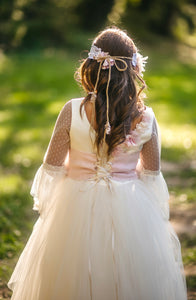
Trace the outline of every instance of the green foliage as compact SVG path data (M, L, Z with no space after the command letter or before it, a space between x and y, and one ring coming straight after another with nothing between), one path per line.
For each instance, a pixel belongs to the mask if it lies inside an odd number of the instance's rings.
M83 35L83 29L88 33L95 30L98 31L104 28L106 24L121 24L122 26L132 30L139 36L145 37L150 36L152 32L166 36L174 36L193 46L196 45L195 33L196 31L196 7L194 2L189 0L178 0L172 1L168 0L164 1L158 0L110 0L106 1L102 0L14 0L2 0L0 14L0 46L3 50L40 48L60 46L73 47L75 42L72 45L74 34Z
M63 0L59 1L53 0L4 0L1 5L0 18L0 35L1 39L0 43L0 47L6 50L17 48L26 48L31 49L37 47L43 48L48 46L52 47L56 45L70 45L69 36L79 29L79 18L75 10L80 0L70 1L72 0Z
M91 31L100 30L105 23L107 16L110 12L115 2L114 0L106 0L108 1L102 0L97 1L87 0L82 0L76 8L75 11L79 17L79 21L80 27L81 25L84 30Z
M23 244L22 237L28 230L35 213L28 211L32 205L32 199L29 194L30 185L36 169L42 161L57 115L64 103L72 97L78 95L78 88L73 78L75 63L72 57L64 52L53 53L51 50L42 54L38 53L31 54L15 55L8 57L2 57L0 78L1 84L0 88L3 101L0 103L1 113L0 141L1 143L0 153L1 161L0 194L1 199L0 206L0 259L11 257L20 250Z
M196 158L194 150L196 146L195 130L196 122L195 116L196 106L195 97L196 99L196 87L193 78L196 78L196 69L194 59L194 55L191 59L191 54L188 49L183 48L181 52L181 47L176 44L168 42L160 42L160 46L156 44L153 49L154 50L146 48L145 53L149 56L149 60L145 76L148 87L147 95L148 95L147 101L153 108L157 116L158 121L161 128L161 133L163 145L162 152L162 158L166 160L180 162Z
M13 256L16 252L20 250L22 246L21 235L21 229L23 230L26 229L26 224L23 224L23 219L21 219L21 215L25 216L25 209L28 203L26 200L28 199L27 194L22 191L20 193L20 186L18 186L18 191L8 194L1 192L1 199L2 199L0 207L0 232L2 233L0 237L0 245L1 243L0 252L0 259L9 258Z
M140 22L140 27L143 27L143 30L151 31L160 35L167 36L174 36L174 29L177 25L179 18L185 22L187 26L187 32L192 32L193 33L196 27L195 17L195 13L193 14L194 5L188 0L178 0L172 1L168 0L164 1L158 0L130 0L126 2L126 8L124 9L123 20L125 24L129 24L129 27L133 26L137 31L136 27ZM187 8L192 8L192 12Z
M186 280L187 282L187 286L188 286L190 291L193 290L191 291L195 291L196 283L196 276L194 275L190 276L192 275L188 276L187 276ZM194 295L192 298L188 298L191 300L195 300L195 299Z
M73 41L73 34L75 38L75 34L83 36L83 29L91 33L94 29L99 30L105 23L107 15L110 11L113 4L114 0L105 1L103 0L96 1L82 0L63 0L59 1L55 0L3 0L1 5L0 16L0 48L7 50L19 48L23 49L41 48L58 46L75 47L75 41Z

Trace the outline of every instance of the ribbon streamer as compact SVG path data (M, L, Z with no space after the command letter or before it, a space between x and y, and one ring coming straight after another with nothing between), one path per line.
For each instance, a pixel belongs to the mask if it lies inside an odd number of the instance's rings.
M137 58L139 57L142 63L142 70L144 70L144 65L146 62L147 57L143 58L139 53L135 52L134 52L132 57L120 56L112 56L105 52L100 48L99 48L93 44L89 53L88 56L91 59L96 59L99 64L99 65L96 82L95 85L93 92L90 92L91 96L91 102L93 102L94 104L97 94L97 86L99 81L101 68L102 69L109 69L108 78L106 89L106 102L107 100L106 106L107 104L106 113L106 121L104 133L104 142L107 135L111 133L111 126L109 120L109 85L111 78L111 68L114 64L116 68L120 73L126 70L127 70L128 66L126 61L123 59L126 59L131 60L133 67L137 67ZM138 79L143 83L143 87L139 90L138 96L145 87L146 86L144 81L137 73L133 68L133 71ZM120 68L117 63L117 62L121 62L124 66L125 67Z

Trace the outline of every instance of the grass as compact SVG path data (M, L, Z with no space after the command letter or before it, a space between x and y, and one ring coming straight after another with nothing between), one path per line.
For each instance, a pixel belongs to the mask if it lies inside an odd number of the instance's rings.
M22 250L31 232L33 224L37 217L37 213L32 210L32 199L29 194L30 187L36 170L41 163L49 141L57 115L65 102L72 98L81 96L81 92L73 78L74 71L78 65L77 60L81 55L59 50L48 49L38 52L4 55L0 54L0 92L1 96L0 109L0 154L1 160L0 171L0 232L0 258L2 262L0 269L0 278L5 282L7 281L19 254ZM177 46L172 44L167 45L163 43L162 47L158 46L153 49L146 47L145 51L150 58L145 77L149 87L147 104L153 107L161 129L162 137L162 160L178 163L182 168L172 173L165 174L167 180L176 176L185 184L168 185L179 206L181 204L180 195L186 195L183 199L187 205L196 203L196 185L194 180L196 173L194 162L196 158L195 150L196 142L196 120L195 116L196 106L196 87L194 78L196 78L196 66L175 53L179 52ZM194 243L191 244L188 237L183 237L182 242L182 247L184 263L188 265L196 263L196 253ZM187 280L191 290L196 287L196 279L193 275ZM189 162L193 163L192 169Z
M164 42L156 51L149 49L146 50L147 54L149 50L149 66L147 69L147 81L149 88L148 93L149 99L149 103L153 108L157 116L161 128L163 148L163 159L174 161L180 161L183 159L195 159L196 157L194 149L196 145L196 117L195 119L196 104L195 100L196 96L196 87L194 79L196 75L196 61L193 55L192 59L188 49L182 49L184 52L184 57L181 56L180 46Z

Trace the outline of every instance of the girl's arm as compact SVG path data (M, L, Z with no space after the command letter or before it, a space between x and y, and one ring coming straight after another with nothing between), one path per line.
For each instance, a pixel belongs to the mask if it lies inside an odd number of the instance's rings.
M40 214L42 219L46 218L50 210L55 206L54 197L58 190L59 186L65 179L67 171L66 172L65 161L66 157L68 154L70 146L70 133L69 135L71 125L72 105L71 100L65 104L58 117L54 128L53 133L51 138L42 164L36 173L33 182L30 193L33 196L34 200L33 210L37 210Z
M44 157L44 164L46 164L54 166L62 166L64 163L69 150L70 144L70 133L69 135L71 124L71 120L72 110L71 101L69 101L69 102L65 104L63 108L59 114L54 128L52 136L47 149L46 153Z
M165 181L161 172L161 165L160 161L161 153L161 145L160 138L157 121L154 116L152 127L152 131L151 138L144 144L142 149L140 153L140 161L138 167L138 173L139 177L151 194L152 201L158 206L162 215L165 220L169 220L169 194L166 182Z
M161 152L160 139L158 131L158 127L156 119L154 117L152 128L152 132L151 139L144 144L142 149L140 153L140 166L143 172L145 173L157 175L160 173L160 160Z

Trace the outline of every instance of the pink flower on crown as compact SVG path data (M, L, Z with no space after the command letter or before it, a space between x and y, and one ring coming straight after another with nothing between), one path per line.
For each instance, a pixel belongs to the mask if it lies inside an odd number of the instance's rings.
M91 47L91 49L88 55L88 56L90 59L94 59L98 61L98 62L102 60L102 58L106 57L106 59L104 61L102 65L102 69L109 69L110 64L112 66L115 64L115 60L111 58L110 57L108 52L106 52L102 51L102 49L97 47L93 44Z
M103 65L102 64L102 69L108 69L109 67L109 60L110 62L110 66L113 66L114 64L114 59L108 59L110 58L106 59L105 58Z

